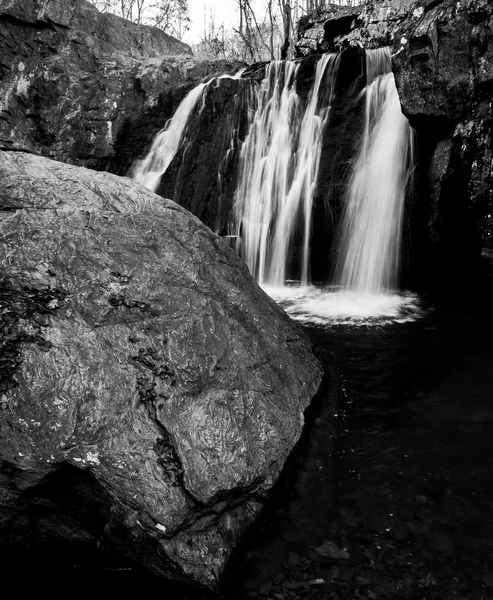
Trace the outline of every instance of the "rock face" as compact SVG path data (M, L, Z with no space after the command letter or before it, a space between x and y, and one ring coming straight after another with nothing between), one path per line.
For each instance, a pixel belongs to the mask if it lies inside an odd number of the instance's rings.
M226 226L237 182L238 150L248 130L248 112L254 105L254 92L252 79L246 78L219 78L207 87L199 104L200 108L191 116L180 148L161 180L157 193L164 197L172 198L176 202L187 209L218 234L223 235L227 233Z
M459 279L468 290L482 274L478 257L493 249L493 107L493 4L485 0L464 0L457 2L445 1L415 5L409 16L398 28L394 42L394 62L397 81L404 111L417 132L420 155L428 157L429 170L418 172L420 188L429 190L429 239L421 251L425 256L424 265L431 257L431 277L442 272L441 281L447 283Z
M232 549L247 524L251 522L301 432L304 411L321 381L321 369L304 335L258 287L234 253L202 223L171 201L165 201L127 179L63 164L19 152L0 152L1 243L0 248L2 345L0 419L0 544L34 544L56 537L108 543L157 573L214 587ZM75 499L74 505L48 491L65 480Z
M416 200L409 213L415 234L411 250L416 279L424 278L449 288L460 278L469 282L481 275L481 247L485 259L490 256L493 244L493 157L493 5L487 0L381 0L364 6L345 9L332 9L305 19L302 24L298 48L300 54L324 51L333 51L352 46L367 48L391 46L393 51L393 65L403 110L417 134L418 162L416 176Z
M7 150L24 150L65 162L103 170L108 169L124 174L135 156L148 141L142 134L142 125L150 125L150 137L164 125L186 92L204 77L214 73L237 69L237 65L195 61L189 47L158 29L135 24L114 15L101 13L86 0L0 0L0 46L2 59L0 66L0 148ZM129 136L138 139L131 144L126 141ZM140 136L135 136L134 130L140 131Z

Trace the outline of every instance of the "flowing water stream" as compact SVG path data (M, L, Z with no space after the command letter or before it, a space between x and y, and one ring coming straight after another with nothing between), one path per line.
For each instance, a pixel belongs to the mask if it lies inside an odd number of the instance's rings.
M344 289L366 294L381 294L398 289L404 203L413 165L413 132L402 112L391 68L390 50L386 48L366 52L367 83L366 90L365 123L361 144L348 189L346 207L340 228L340 243L337 257L335 285Z
M303 286L309 281L309 260L313 198L319 169L322 135L328 119L333 88L338 65L338 56L326 54L319 60L307 105L303 107L294 83L297 67L294 62L273 62L267 68L266 76L259 89L258 107L253 117L248 135L242 147L240 158L240 175L234 201L234 222L237 229L238 241L237 250L260 285L284 285L287 277L290 250L298 229L302 247L299 274ZM322 89L325 101L321 102Z
M325 289L311 285L310 270L313 202L318 180L322 143L330 112L340 59L336 54L325 54L319 59L307 100L303 101L298 93L296 81L300 64L292 61L273 61L266 68L265 76L250 99L248 131L238 156L238 176L228 230L229 237L236 241L236 249L260 285L282 305L292 317L307 323L349 322L361 324L373 320L408 320L421 314L417 298L411 294L397 293L404 204L413 170L413 132L402 113L391 67L390 51L385 48L366 52L365 120L346 195L344 213L339 226L337 258L333 285ZM201 109L200 102L211 81L195 87L185 98L169 123L156 137L146 158L134 165L133 178L154 191L184 140L192 115ZM229 149L226 162L232 162ZM219 173L218 178L221 184L223 174Z
M147 155L143 160L135 163L132 172L132 178L154 192L158 187L161 178L173 159L181 144L192 113L196 108L208 84L201 83L190 91L178 107L172 119L170 119L162 131L157 134Z
M172 118L168 120L164 128L155 136L150 149L144 159L135 162L131 170L131 175L134 180L155 192L159 185L161 178L168 168L185 139L188 125L194 112L202 110L205 93L211 85L216 85L222 79L240 78L241 70L233 77L229 75L224 75L210 79L208 82L199 84L188 93L179 105Z
M413 132L402 113L391 67L390 51L385 48L366 52L365 120L359 148L346 194L344 213L339 227L337 259L333 286L322 288L310 285L308 274L310 214L312 207L313 190L317 181L317 171L304 156L310 154L314 162L320 159L321 135L312 135L301 155L303 159L305 189L311 189L302 205L303 196L296 187L291 187L298 204L288 195L283 200L285 208L267 211L263 227L258 227L259 219L251 219L247 233L241 232L241 243L248 234L256 240L248 242L248 248L254 247L253 257L259 256L258 247L263 248L262 257L266 255L270 242L275 250L270 253L272 265L266 274L245 251L243 256L261 285L295 319L307 324L349 323L358 324L395 321L402 322L422 316L419 300L414 294L398 292L399 275L404 205L413 171ZM287 248L294 220L304 214L303 263L300 285L286 285ZM248 215L266 204L259 200L260 195L250 188L242 193L241 215ZM258 189L264 181L276 180L267 161L260 171ZM320 83L315 82L310 106L316 106ZM328 109L320 124L326 123ZM331 82L336 72L335 66L331 73Z

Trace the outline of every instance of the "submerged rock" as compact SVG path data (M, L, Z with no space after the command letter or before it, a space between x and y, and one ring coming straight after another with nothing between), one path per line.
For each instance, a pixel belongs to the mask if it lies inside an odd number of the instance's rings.
M304 411L319 386L322 370L301 330L260 290L234 253L192 215L171 201L163 200L128 179L67 165L22 153L0 152L1 241L2 361L0 368L0 522L2 546L14 543L37 544L56 538L108 543L155 573L215 587L231 551L248 523L252 521L301 433ZM73 505L63 504L64 518L59 517L62 501L48 491L53 481L62 486L65 472L77 489ZM93 513L80 507L95 504Z

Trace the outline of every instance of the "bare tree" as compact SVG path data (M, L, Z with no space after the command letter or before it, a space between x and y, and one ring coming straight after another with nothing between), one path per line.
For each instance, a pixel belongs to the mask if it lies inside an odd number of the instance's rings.
M147 18L146 24L153 25L178 37L181 37L182 32L187 29L190 20L187 0L154 0L149 6L152 16Z
M283 27L283 42L281 48L281 59L286 60L288 57L288 51L292 43L292 21L291 4L289 0L279 0L279 6L282 17Z
M272 60L276 58L277 51L276 39L279 35L279 31L278 22L274 0L266 0L266 13L263 17L257 6L254 6L251 0L237 0L239 11L239 27L233 30L240 38L249 57L252 62L259 60L269 59Z
M157 27L175 36L180 37L182 31L188 28L188 24L190 20L188 5L188 0L88 0L93 4L102 12L107 12L115 14L139 24L144 24Z
M230 34L226 31L224 24L217 26L214 12L211 8L208 15L204 11L204 23L200 41L192 46L194 50L195 54L204 56L208 58L233 58L234 54L233 41Z

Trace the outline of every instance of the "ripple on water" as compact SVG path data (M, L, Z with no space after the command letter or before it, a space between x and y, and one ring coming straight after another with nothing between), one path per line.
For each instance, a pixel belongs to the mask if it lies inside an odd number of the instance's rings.
M408 292L375 294L362 292L356 292L329 287L324 288L312 286L300 286L288 285L276 287L263 286L264 291L272 297L295 320L307 325L317 325L322 326L338 324L359 326L364 325L379 325L414 321L423 317L428 312L424 309L418 295Z

